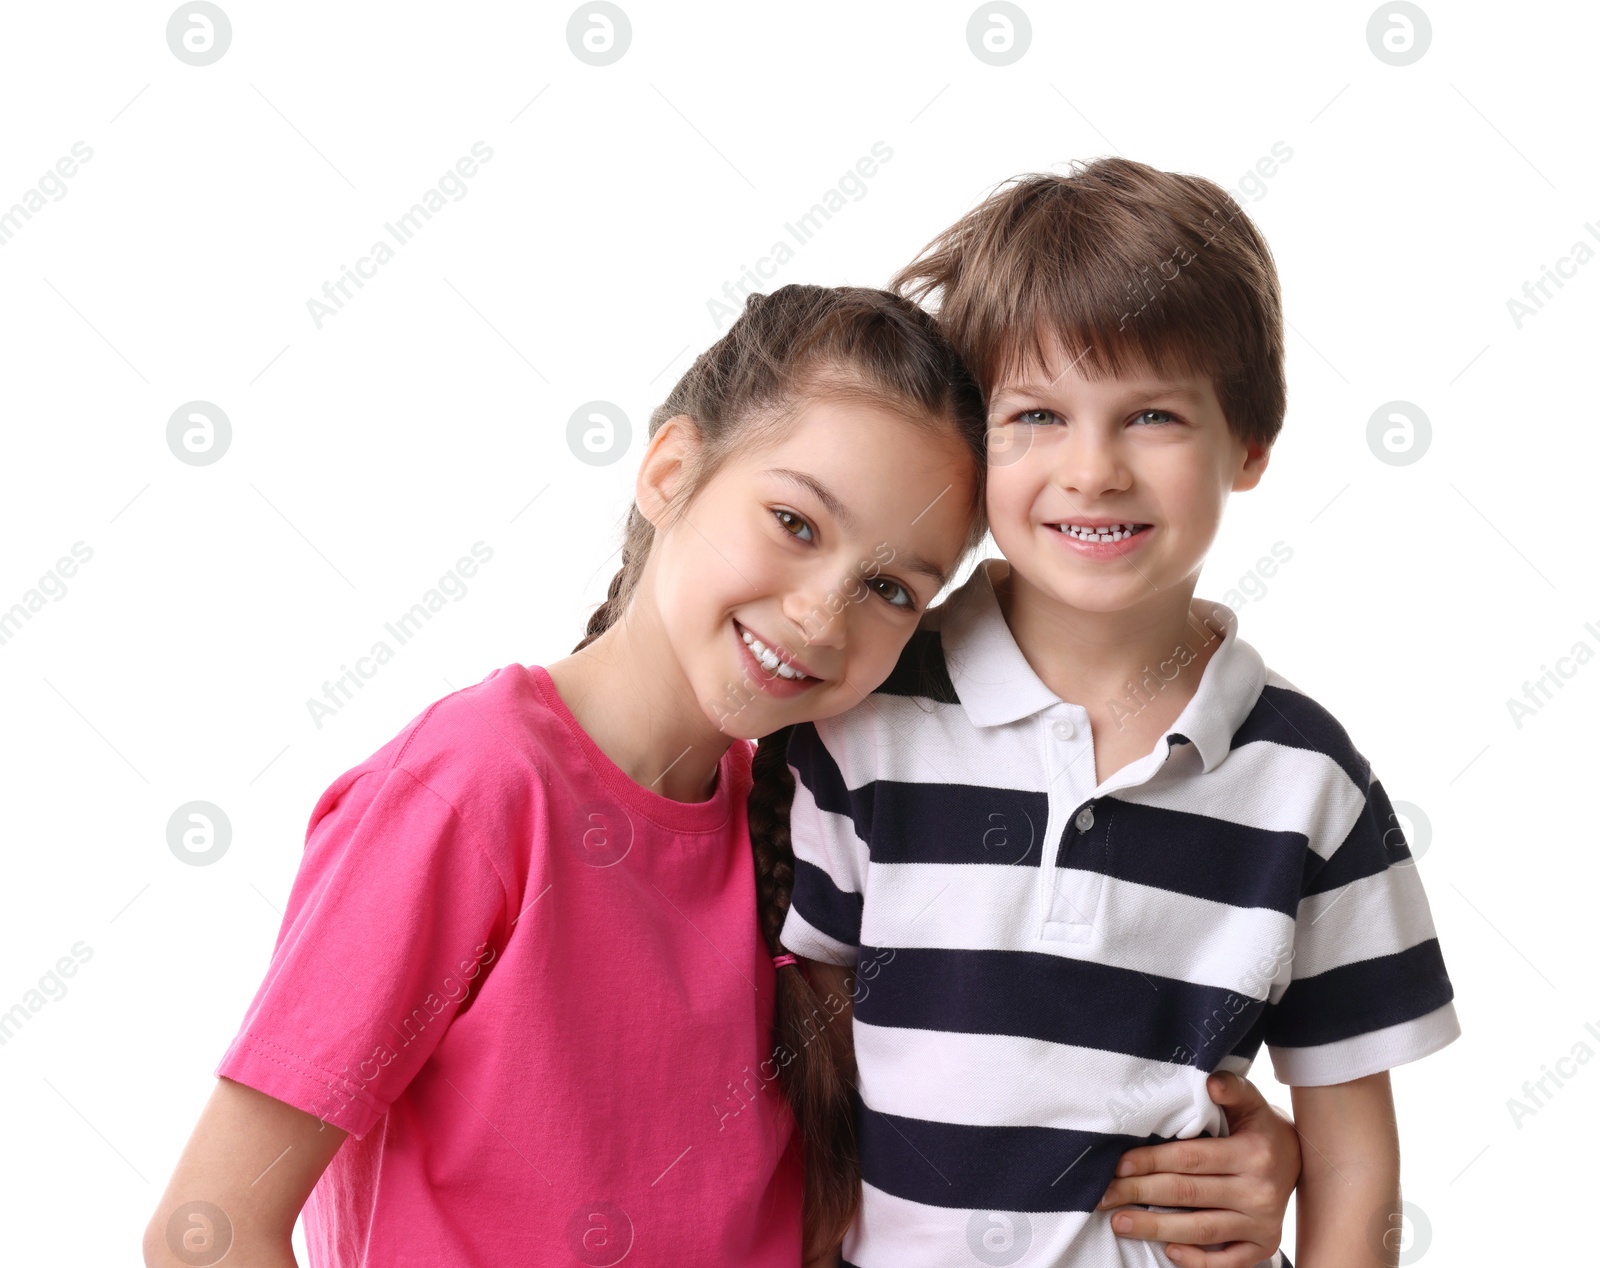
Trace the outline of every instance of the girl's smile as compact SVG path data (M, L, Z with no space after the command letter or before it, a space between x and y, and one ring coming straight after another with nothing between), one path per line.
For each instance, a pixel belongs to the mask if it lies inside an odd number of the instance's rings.
M758 637L735 619L732 623L749 679L774 698L787 699L804 693L821 682L818 676L809 672L801 662Z
M823 395L806 403L775 438L728 456L679 519L664 513L672 485L695 459L699 442L691 419L682 416L663 423L641 468L642 505L657 522L659 534L646 575L657 605L638 614L647 624L628 654L643 674L661 676L647 690L697 700L714 733L660 735L665 765L688 744L760 737L789 724L830 716L858 703L888 676L919 619L956 565L971 527L977 472L971 451L960 439L931 433L926 425L862 400Z

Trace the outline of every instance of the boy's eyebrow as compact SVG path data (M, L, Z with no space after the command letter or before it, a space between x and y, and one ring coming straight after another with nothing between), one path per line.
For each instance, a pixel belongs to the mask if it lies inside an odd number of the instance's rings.
M1124 385L1129 393L1145 396L1173 396L1196 402L1200 394L1196 389L1176 382L1154 381L1129 381ZM1039 384L1033 383L1003 384L994 393L996 397L1007 394L1034 396L1046 396L1052 389L1054 384Z
M1032 383L1002 383L996 390L995 395L1010 393L1022 395L1041 395L1047 392L1051 385L1043 385Z
M849 531L857 531L859 522L851 510L824 484L808 473L786 468L772 468L765 473L806 489ZM894 555L913 571L919 572L935 580L941 590L948 579L948 574L919 553L912 551L898 552Z

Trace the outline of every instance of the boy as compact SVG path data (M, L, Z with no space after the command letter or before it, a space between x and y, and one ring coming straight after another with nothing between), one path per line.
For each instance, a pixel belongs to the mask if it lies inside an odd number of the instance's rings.
M1399 1205L1398 1142L1387 1069L1440 1049L1459 1035L1453 995L1417 872L1383 787L1334 717L1264 665L1227 608L1192 597L1228 495L1259 482L1285 412L1281 309L1275 267L1260 233L1220 186L1122 159L1102 159L1070 174L1014 180L936 239L893 283L918 299L938 294L941 324L984 385L990 407L989 526L1000 552L924 618L894 673L859 709L793 732L795 885L782 943L817 966L861 966L853 1019L864 1205L842 1249L849 1265L1170 1264L1159 1242L1120 1240L1096 1203L1126 1147L1227 1130L1204 1085L1210 1071L1245 1072L1264 1041L1291 1095L1304 1149L1296 1258L1309 1266L1394 1263ZM1233 1233L1216 1211L1172 1217L1176 1236L1204 1227L1223 1244ZM1260 1258L1243 1242L1222 1263L1234 1268ZM1192 1206L1210 1206L1201 1176Z

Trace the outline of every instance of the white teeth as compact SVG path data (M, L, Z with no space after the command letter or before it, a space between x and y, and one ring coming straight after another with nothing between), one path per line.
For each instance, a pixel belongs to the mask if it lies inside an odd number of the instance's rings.
M1098 543L1111 543L1120 541L1133 536L1137 525L1130 523L1097 528L1068 524L1053 525L1057 530L1080 540Z
M743 642L751 649L758 662L770 673L775 672L784 679L796 680L806 678L805 674L792 668L745 629L742 633Z

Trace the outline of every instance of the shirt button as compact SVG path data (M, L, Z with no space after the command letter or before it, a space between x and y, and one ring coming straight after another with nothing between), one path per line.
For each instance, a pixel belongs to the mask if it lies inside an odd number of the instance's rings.
M1075 727L1072 721L1063 719L1055 721L1052 725L1052 731L1056 738L1063 741L1071 739L1075 733Z
M1094 819L1092 808L1086 805L1075 817L1074 823L1078 831L1087 832L1093 827Z

